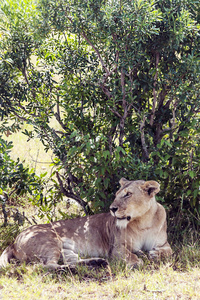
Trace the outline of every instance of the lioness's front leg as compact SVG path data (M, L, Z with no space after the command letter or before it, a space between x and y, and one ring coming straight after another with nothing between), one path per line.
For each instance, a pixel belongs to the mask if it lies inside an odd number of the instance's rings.
M106 260L102 258L97 257L93 257L85 259L84 258L80 258L79 255L70 250L65 249L64 248L62 252L63 258L65 265L62 266L62 268L66 265L70 267L71 266L82 265L86 265L92 267L106 267L108 264L107 260Z
M150 259L158 259L164 257L168 257L172 255L172 250L168 242L165 243L165 244L161 246L158 246L154 247L150 252L149 250L149 255Z
M63 246L62 251L61 251L64 263L60 268L64 268L67 266L70 268L74 268L79 265L86 265L90 267L107 267L108 263L106 259L98 257L85 258L81 258L77 250L78 248L74 241L70 239L65 238L63 244Z
M143 260L139 258L136 254L132 253L127 249L126 252L126 261L129 266L134 268L141 267L142 267L144 263Z
M120 259L124 259L129 266L134 268L138 267L143 266L143 260L139 258L136 254L132 253L126 246L127 245L122 245L118 250L117 248L113 251L112 256L115 257L116 257Z

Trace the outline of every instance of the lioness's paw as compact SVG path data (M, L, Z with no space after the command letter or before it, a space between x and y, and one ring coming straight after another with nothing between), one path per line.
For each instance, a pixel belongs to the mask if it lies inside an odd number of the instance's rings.
M138 258L138 260L134 262L130 263L129 264L130 268L133 269L137 269L141 268L144 264L143 260Z
M100 267L104 267L104 268L108 266L108 264L107 260L99 258L100 259L93 259L95 260L91 259L91 261L89 263L90 267L91 266L97 267L95 266Z
M156 250L153 250L149 251L149 259L152 260L150 259L154 260L157 260L159 257L159 252Z
M140 250L135 253L139 258L145 259L146 258L146 254L141 250Z
M88 259L82 259L79 263L79 264L86 265L90 267L102 267L106 268L109 265L107 260L102 258L90 258Z

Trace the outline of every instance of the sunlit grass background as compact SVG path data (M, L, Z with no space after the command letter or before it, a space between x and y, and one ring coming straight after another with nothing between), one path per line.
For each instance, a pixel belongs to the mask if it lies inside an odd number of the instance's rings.
M31 167L29 168L34 169L36 174L39 175L42 173L49 172L53 157L53 154L51 150L45 151L43 145L37 137L33 139L28 140L27 136L21 132L26 129L28 130L32 129L30 125L24 125L22 129L22 131L19 131L15 133L13 133L6 137L5 134L3 137L5 140L13 142L13 146L14 146L10 154L12 159L15 160L19 157L21 161L24 161L25 165Z

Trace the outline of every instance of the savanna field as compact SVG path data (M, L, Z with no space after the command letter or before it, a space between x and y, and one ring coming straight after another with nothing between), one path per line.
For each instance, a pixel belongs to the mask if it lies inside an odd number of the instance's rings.
M193 245L183 247L179 246L176 250L174 257L167 262L154 264L146 261L144 267L140 270L128 270L123 263L111 261L110 265L110 269L97 269L91 270L86 267L82 267L72 272L68 270L53 272L46 271L40 265L18 265L14 264L0 271L0 285L1 299L102 299L199 299L200 291L200 271L199 262L200 258L199 245Z
M121 260L109 260L106 268L100 267L78 266L61 270L51 271L37 263L22 264L14 260L4 268L0 269L0 299L38 300L83 299L179 300L200 300L200 102L199 96L200 86L200 2L195 0L79 0L1 0L0 5L0 254L11 244L20 232L32 225L104 212L108 212L121 185L120 181L123 177L130 181L142 180L149 184L149 189L141 185L136 188L141 191L141 198L152 199L157 184L156 200L166 209L168 240L173 252L172 256L164 260L154 261L149 259L145 252L142 257L144 264L141 268L131 269ZM137 226L142 232L143 244L139 241L138 245L157 252L153 247L164 248L163 242L154 243L154 238L158 239L162 226L151 220L160 219L158 210L154 209L155 214L143 214L149 221L147 227ZM135 207L130 201L132 192L127 192L120 198L125 213L117 215L121 209L113 207L117 222L127 222L134 218ZM142 206L134 189L133 197L141 212ZM153 223L155 228L152 236L148 235ZM126 203L131 205L131 211L127 210Z
M173 257L163 262L153 263L144 257L145 264L141 270L131 270L127 268L123 262L115 261L110 261L110 269L90 269L86 267L80 267L75 271L66 270L54 272L47 271L39 265L35 264L25 265L20 265L16 262L6 268L0 271L0 291L1 299L90 299L178 299L200 299L200 245L198 242L198 233L186 232L182 244L178 241L176 236L173 236L173 224L169 224L169 237L173 250ZM15 196L12 203L8 204L7 209L11 211L9 218L9 225L6 227L1 227L0 236L1 247L5 248L5 246L11 242L18 231L30 226L30 222L34 224L33 220L38 223L47 222L47 218L40 219L38 215L38 208L33 206L27 198L21 200L17 206ZM51 161L51 156L45 153L37 140L29 144L22 134L18 133L9 137L14 143L14 147L11 154L14 159L21 153L21 158L26 157L26 160L29 165L33 164L39 173L48 170L46 163ZM55 213L60 219L59 210L69 210L75 215L81 214L77 207L74 203L70 206L64 202L56 208ZM23 226L17 227L13 221L13 213L17 210L24 212L27 219ZM1 213L1 219L3 222L3 216Z

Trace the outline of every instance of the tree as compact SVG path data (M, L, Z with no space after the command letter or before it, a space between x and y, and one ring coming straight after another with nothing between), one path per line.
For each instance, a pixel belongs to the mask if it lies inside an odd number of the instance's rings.
M117 188L119 178L123 176L132 179L157 179L162 185L161 199L172 209L174 214L181 208L191 209L193 213L199 214L199 111L200 107L199 96L199 2L192 0L187 1L169 0L155 2L140 0L109 1L93 0L86 1L40 0L36 8L34 2L28 2L18 10L10 5L11 1L4 1L2 7L6 32L2 37L0 77L0 98L2 116L12 116L15 122L26 122L33 125L33 130L23 132L30 138L38 134L46 149L51 148L55 154L56 178L55 185L65 196L75 199L86 212L107 210ZM56 120L57 126L52 126L52 119Z

